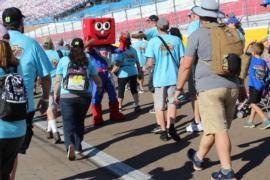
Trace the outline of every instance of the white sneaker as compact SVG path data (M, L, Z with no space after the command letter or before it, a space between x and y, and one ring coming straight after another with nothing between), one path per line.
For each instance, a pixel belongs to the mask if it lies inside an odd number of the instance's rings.
M203 131L203 128L201 123L197 124L196 125L193 121L189 126L186 127L186 131L189 132L198 132Z

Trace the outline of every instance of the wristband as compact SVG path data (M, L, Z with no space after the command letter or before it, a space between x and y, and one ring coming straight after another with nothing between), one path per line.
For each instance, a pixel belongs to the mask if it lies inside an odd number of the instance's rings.
M183 91L183 88L176 88L176 91Z

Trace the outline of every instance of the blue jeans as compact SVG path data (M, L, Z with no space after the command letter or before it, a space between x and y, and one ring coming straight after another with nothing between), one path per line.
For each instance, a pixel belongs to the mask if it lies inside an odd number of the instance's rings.
M75 150L81 151L82 150L81 143L83 139L84 135L84 121L91 101L91 97L87 96L81 96L83 97L69 98L61 98L60 101L62 116L63 120L64 138L64 143L67 150L70 144L74 144L75 146Z

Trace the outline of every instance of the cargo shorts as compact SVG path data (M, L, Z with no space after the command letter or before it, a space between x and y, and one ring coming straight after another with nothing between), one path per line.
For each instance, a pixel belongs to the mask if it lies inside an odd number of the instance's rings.
M204 132L206 135L209 134L214 134L219 132L226 131L230 128L232 120L233 120L234 116L236 103L238 96L238 89L222 88L216 88L218 89L213 89L205 91L199 93L198 97L199 111L201 116L201 120L204 128Z

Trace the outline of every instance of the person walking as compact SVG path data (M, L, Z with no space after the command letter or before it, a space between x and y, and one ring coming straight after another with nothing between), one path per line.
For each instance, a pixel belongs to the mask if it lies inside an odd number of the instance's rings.
M160 139L164 141L168 141L168 134L176 141L180 141L180 138L176 132L174 125L176 116L176 105L174 102L174 95L176 86L178 69L180 65L180 60L184 53L184 47L182 41L178 37L168 34L169 26L168 20L164 19L160 19L157 23L157 27L159 32L159 36L151 39L148 44L145 55L147 58L147 62L145 68L150 70L155 62L154 69L153 80L153 84L155 89L154 100L154 105L156 113L156 118L160 126L162 131L160 135ZM165 120L166 114L167 109L167 121Z
M25 119L18 120L14 121L6 121L0 118L0 165L1 163L0 170L0 179L5 180L9 180L11 172L21 145L24 141L24 137L26 132L26 123ZM12 52L11 48L9 44L9 37L8 32L4 26L0 23L0 78L7 74L7 70L10 72L15 72L16 67L19 65L19 61L15 57Z
M91 102L91 78L96 83L98 92L101 93L102 87L102 83L91 61L90 57L87 57L84 51L84 44L82 39L78 38L75 38L72 40L70 54L62 58L59 62L56 71L56 75L54 89L54 101L60 103L62 115L63 120L64 140L65 147L67 151L67 158L70 160L76 160L76 155L82 151L82 147L81 143L84 137L84 121Z
M130 35L127 31L126 33L126 41L125 45L126 47L123 53L117 55L115 59L115 64L111 72L117 74L118 80L118 92L119 110L122 111L125 89L127 83L129 83L131 92L134 100L134 111L140 111L139 100L139 98L137 88L137 79L138 75L141 75L141 72L140 65L136 50L131 46L131 42Z
M191 149L188 150L188 157L192 161L194 170L203 170L203 160L215 143L216 149L221 166L220 171L212 173L211 177L213 180L228 179L236 179L235 174L232 168L231 157L231 143L228 131L230 127L234 114L236 101L238 97L239 79L237 75L225 76L221 76L217 74L211 69L209 64L213 63L212 53L214 53L212 48L216 48L211 40L211 34L209 26L216 27L223 27L218 22L218 18L224 18L224 13L219 10L219 4L214 0L202 0L201 6L192 8L192 12L196 14L200 17L201 28L191 35L189 38L184 58L183 57L178 75L177 89L174 98L176 102L179 102L178 98L183 92L183 88L194 62L194 56L198 55L198 62L195 73L196 81L196 88L198 92L198 101L201 118L204 129L204 133L201 139L198 151ZM238 36L238 44L242 45L240 38ZM217 40L214 42L221 42Z
M23 76L24 83L25 83L28 100L28 114L26 120L27 128L25 138L20 150L20 154L25 154L30 144L33 134L33 127L32 123L34 115L36 110L34 100L34 83L37 76L40 77L41 82L42 86L42 93L41 98L38 102L37 107L42 115L45 113L48 107L49 96L51 84L50 72L52 68L51 64L46 54L37 41L23 34L24 32L24 22L23 24L24 16L19 8L11 7L4 10L2 14L2 18L3 24L8 30L10 38L10 45L15 56L20 62L16 72ZM16 170L16 162L15 164L12 177L14 178Z

